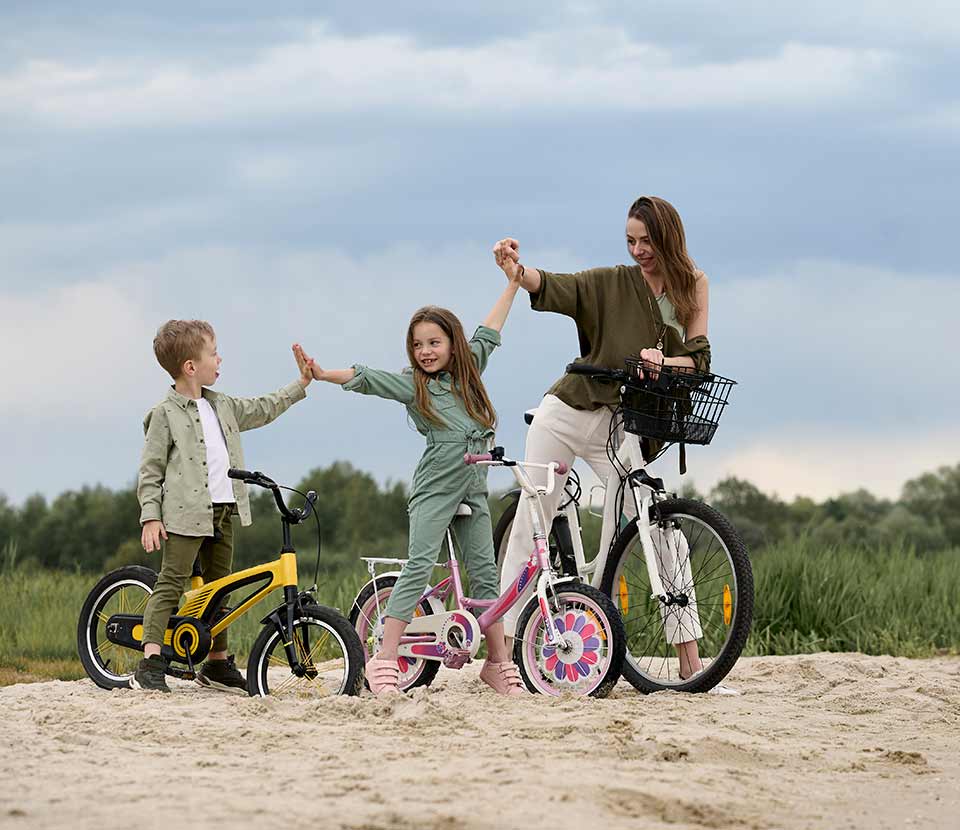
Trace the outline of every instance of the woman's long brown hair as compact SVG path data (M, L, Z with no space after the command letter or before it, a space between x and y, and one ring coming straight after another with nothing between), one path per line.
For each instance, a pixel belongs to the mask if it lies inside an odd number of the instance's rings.
M677 319L685 329L699 309L696 299L697 269L686 248L685 233L679 214L669 202L661 198L644 196L637 199L629 209L627 218L634 218L643 222L652 246L664 270L666 295L676 311Z
M468 416L487 428L494 429L497 419L496 413L483 385L479 371L474 360L459 319L449 310L435 306L426 306L415 312L409 324L406 341L408 357L414 374L416 406L426 420L438 426L445 426L434 410L426 383L433 376L421 369L415 357L413 346L415 325L426 322L438 325L451 340L451 358L445 369L452 375L454 390L463 400Z

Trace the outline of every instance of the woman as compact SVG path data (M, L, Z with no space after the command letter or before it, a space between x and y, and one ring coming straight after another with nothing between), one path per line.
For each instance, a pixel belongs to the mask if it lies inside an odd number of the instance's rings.
M519 278L520 285L529 292L533 310L561 313L576 320L581 356L579 362L615 369L623 368L625 358L639 355L647 364L690 367L703 372L710 371L710 347L707 338L708 306L708 280L695 266L686 249L683 226L676 209L658 197L640 197L629 209L626 225L627 248L635 265L599 268L572 274L555 274L521 264L519 242L507 237L494 245L495 260L511 281ZM602 483L613 470L606 448L613 408L619 403L618 386L581 375L565 374L546 392L527 435L526 460L544 463L553 460L572 464L576 457L584 458ZM533 531L528 509L517 509L504 562L501 589L507 587L526 560ZM688 677L701 668L696 639L674 644L679 658L681 677ZM553 515L562 493L561 486L542 501L547 515ZM506 635L514 636L520 602L504 618ZM641 443L645 459L659 452L660 443L644 439Z

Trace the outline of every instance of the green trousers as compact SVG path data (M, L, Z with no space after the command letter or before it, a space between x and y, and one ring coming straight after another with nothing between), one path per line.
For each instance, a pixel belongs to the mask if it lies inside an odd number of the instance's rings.
M454 531L470 581L470 596L475 599L495 599L499 594L490 514L487 501L486 468L463 464L464 441L429 445L414 475L408 508L409 520L408 562L389 597L384 614L407 622L411 620L418 601L428 584L444 540L447 527L453 522ZM466 503L472 510L472 516L454 518L459 503ZM471 450L479 451L484 448L470 446Z
M236 506L232 504L214 504L214 528L220 531L222 538L206 536L195 537L169 533L168 538L163 544L161 569L153 592L147 603L144 614L144 629L142 643L163 644L164 635L170 617L179 605L181 596L189 583L195 561L199 555L204 581L208 583L228 575L231 571L233 552L233 536L231 516ZM223 630L213 641L211 651L224 651L227 647L227 631Z

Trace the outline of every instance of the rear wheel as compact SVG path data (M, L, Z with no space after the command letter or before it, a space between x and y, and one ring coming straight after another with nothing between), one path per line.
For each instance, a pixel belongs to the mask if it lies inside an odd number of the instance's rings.
M77 642L79 658L88 676L103 689L127 688L138 663L143 656L143 651L111 643L106 634L106 625L113 614L142 615L155 586L157 575L153 570L140 566L128 566L110 572L101 579L88 595L82 607L78 621Z
M271 696L305 699L328 697L334 695L355 695L359 693L362 683L364 660L362 647L352 626L339 612L327 607L310 605L303 608L293 626L293 642L297 657L307 671L301 678L292 672L284 645L284 636L270 623L266 624L255 642L250 654L247 670L248 693L253 696Z
M661 580L674 599L669 606L652 596L649 575L635 521L625 528L610 552L600 589L613 600L622 614L627 637L623 675L640 691L653 692L665 689L704 693L721 681L739 658L751 629L754 597L752 570L746 548L738 533L722 514L703 503L687 499L668 499L651 510L651 535ZM695 643L702 667L681 678L678 643Z
M364 648L366 659L373 657L380 648L383 628L382 615L390 595L397 581L397 576L389 576L377 577L375 594L373 581L366 584L355 599L350 614L350 620ZM427 686L431 684L439 670L440 663L401 655L398 659L400 671L398 688L403 692L419 686ZM427 601L420 601L414 611L414 617L432 614L433 610Z
M625 645L623 625L615 606L608 597L596 589L578 582L559 584L554 596L550 597L550 615L565 644L561 649L547 643L546 620L536 595L527 603L518 621L514 643L514 659L529 691L555 696L568 692L583 696L607 697L620 677Z

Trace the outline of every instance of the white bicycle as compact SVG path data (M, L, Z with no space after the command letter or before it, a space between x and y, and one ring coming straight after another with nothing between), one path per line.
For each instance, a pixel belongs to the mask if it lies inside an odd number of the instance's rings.
M604 491L601 536L598 551L587 561L580 532L580 484L573 470L565 483L565 498L559 503L549 538L551 561L556 572L578 577L611 598L622 613L627 638L623 674L642 693L668 689L691 692L707 692L725 677L740 656L751 630L754 596L752 568L742 537L722 514L702 502L668 495L662 481L647 474L640 444L641 435L670 443L709 444L734 382L728 379L683 368L642 366L638 360L628 360L624 371L572 363L566 371L620 383L620 405L612 420L607 449L615 470L601 487ZM507 495L512 499L493 532L498 565L501 569L521 493L516 489ZM685 647L694 667L683 676L678 647ZM626 498L636 516L627 522L622 514ZM536 413L527 413L526 422L532 423Z

